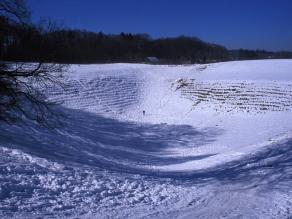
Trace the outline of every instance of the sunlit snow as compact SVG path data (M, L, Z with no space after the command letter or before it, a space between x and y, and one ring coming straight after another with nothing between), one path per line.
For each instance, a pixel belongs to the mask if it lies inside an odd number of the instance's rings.
M200 65L160 65L128 64L72 65L63 78L67 86L65 90L57 89L46 90L51 100L61 104L55 111L60 117L62 125L53 130L42 128L30 121L20 125L0 124L0 218L9 218L188 218L288 218L292 216L292 60L261 60L259 61L242 61Z

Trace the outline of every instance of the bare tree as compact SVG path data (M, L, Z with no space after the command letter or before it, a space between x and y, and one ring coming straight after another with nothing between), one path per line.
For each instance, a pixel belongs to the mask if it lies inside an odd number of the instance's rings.
M29 9L28 11L24 0L0 0L0 10L1 16L7 17L10 20L16 22L20 22L24 24L28 23L30 19L30 14Z
M21 63L17 62L13 63L9 62L0 61L0 121L4 121L9 123L21 120L24 118L33 120L42 125L49 127L51 117L56 117L52 107L53 105L48 99L46 95L47 90L56 86L64 87L61 81L62 74L66 68L66 65L46 63ZM29 25L29 17L30 13L27 9L23 0L0 0L0 16L6 19L10 22L17 23L20 25Z

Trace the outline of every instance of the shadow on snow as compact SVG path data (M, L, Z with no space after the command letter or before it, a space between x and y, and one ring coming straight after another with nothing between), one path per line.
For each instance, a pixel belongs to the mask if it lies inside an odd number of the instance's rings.
M63 118L63 127L53 131L41 128L34 124L18 126L0 125L1 134L0 139L1 145L11 148L19 149L29 154L63 164L68 167L73 166L85 165L91 167L114 171L148 175L152 177L162 177L171 178L175 182L193 185L197 183L242 183L242 189L246 189L259 186L263 189L282 189L286 191L291 188L292 180L292 139L277 143L254 154L248 155L238 160L222 164L215 167L194 172L162 173L143 168L146 166L176 164L188 161L202 159L215 155L211 154L200 156L190 156L178 157L172 150L176 148L201 147L215 141L217 136L222 134L223 130L216 128L196 129L192 126L184 125L150 124L127 122L103 117L98 115L71 109L62 109L67 116Z
M242 184L242 190L259 187L263 190L269 190L274 189L281 190L285 192L292 191L292 138L276 143L253 154L247 155L239 160L234 161L222 164L215 167L183 175L182 173L172 174L171 178L182 180L182 179L187 183L193 184L194 183L210 183L210 182L227 184Z
M209 128L197 130L191 126L187 125L147 124L121 121L78 110L62 109L66 116L62 119L63 127L52 131L40 127L32 123L19 126L12 126L4 125L0 126L1 135L0 140L1 145L11 148L19 149L29 154L63 164L76 165L84 165L122 172L141 173L147 174L152 171L142 168L146 166L151 169L151 165L164 165L182 163L187 161L203 159L214 154L210 154L202 156L189 156L179 157L173 152L173 148L200 147L215 141L217 136L221 134L222 130L215 128Z

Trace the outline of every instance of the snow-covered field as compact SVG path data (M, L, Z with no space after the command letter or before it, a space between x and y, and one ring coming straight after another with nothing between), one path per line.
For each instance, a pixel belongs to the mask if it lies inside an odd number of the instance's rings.
M262 218L292 218L292 60L267 60L218 63L205 65L167 66L136 64L73 65L65 76L67 87L65 91L59 89L47 90L51 100L61 103L57 110L63 124L53 131L40 127L29 121L21 125L0 124L0 218L7 218Z

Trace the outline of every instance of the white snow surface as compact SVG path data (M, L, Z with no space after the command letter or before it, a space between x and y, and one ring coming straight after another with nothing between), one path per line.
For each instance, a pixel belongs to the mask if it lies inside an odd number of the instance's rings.
M43 128L30 121L16 125L0 124L0 218L292 218L292 60L260 60L228 62L202 65L161 65L127 64L73 65L64 76L65 90L57 88L46 90L50 100L61 104L55 109L61 123L53 131Z

